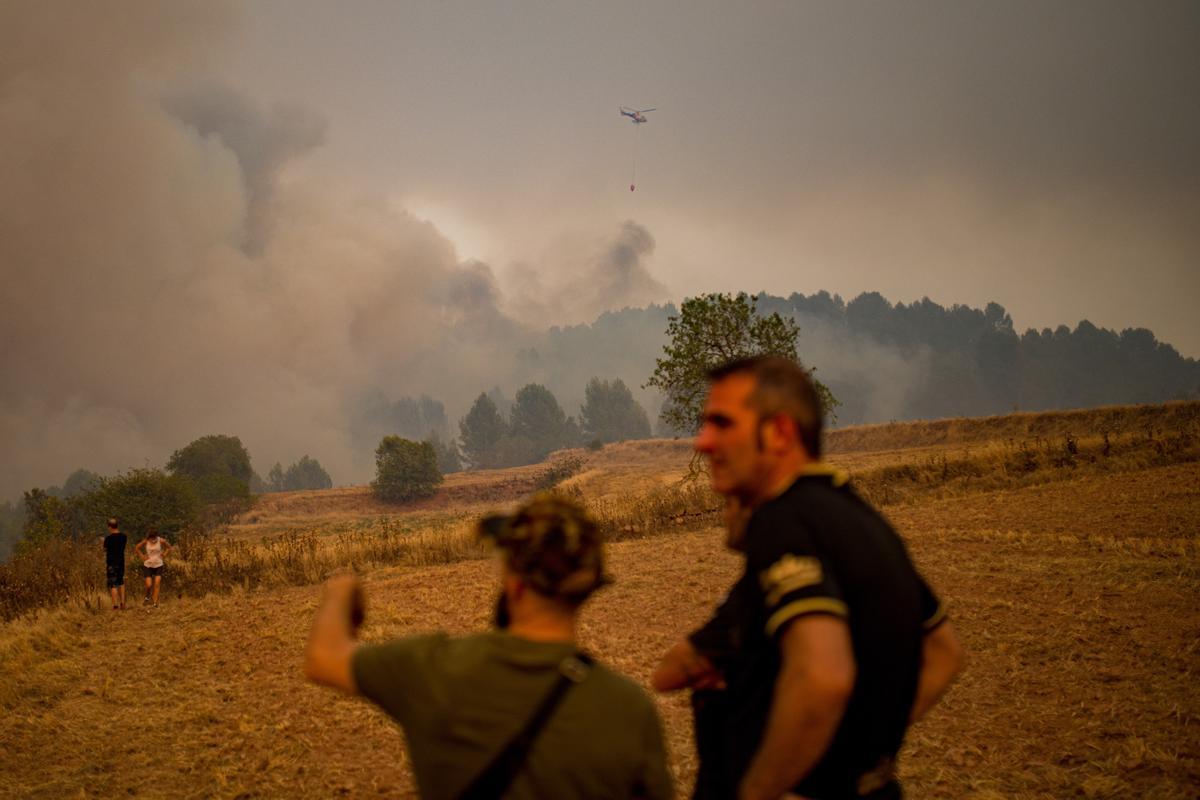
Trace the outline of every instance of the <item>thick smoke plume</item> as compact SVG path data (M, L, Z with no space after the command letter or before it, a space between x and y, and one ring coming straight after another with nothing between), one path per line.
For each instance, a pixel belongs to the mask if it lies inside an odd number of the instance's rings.
M225 87L200 84L166 99L163 105L166 110L201 136L217 141L235 156L241 174L247 207L242 249L249 256L260 256L271 232L270 225L275 212L275 188L282 169L290 161L324 142L326 121L301 106L278 105L265 114L245 99Z
M56 483L78 466L109 474L136 466L163 464L171 451L206 433L241 435L260 469L308 453L320 458L339 483L368 476L371 455L351 448L352 415L365 395L432 394L456 420L481 388L510 381L513 361L529 331L501 310L501 293L488 264L458 261L453 244L431 226L385 202L289 177L289 165L322 142L328 123L312 111L286 105L265 109L231 89L199 83L204 45L231 25L225 6L208 3L123 4L120 14L88 4L42 3L5 7L0 34L0 261L6 300L0 319L0 441L4 442L0 498L10 498L26 487ZM643 302L660 289L642 263L654 246L649 234L631 223L589 255L573 255L571 270L595 286L584 293L560 281L555 297L588 296L571 310L576 314L614 303Z
M667 289L650 274L647 264L655 249L655 239L646 228L633 221L626 221L615 235L607 238L565 237L553 246L537 266L516 263L507 270L510 299L506 305L511 312L523 319L533 318L548 324L587 324L603 312L667 298Z
M404 397L429 396L443 403L450 434L479 392L497 387L510 398L525 382L538 381L554 390L567 413L576 415L589 377L622 378L655 417L659 398L638 388L652 371L670 309L656 306L624 315L603 312L667 300L668 290L650 273L657 242L649 230L632 220L606 231L572 231L523 262L500 267L459 258L454 244L433 226L383 199L304 179L297 167L337 123L301 106L269 104L204 80L206 50L233 27L232 7L212 2L123 2L118 13L103 5L45 2L7 5L0 12L0 279L5 290L0 325L0 502L30 487L57 484L79 466L104 474L165 463L172 451L205 434L240 435L260 472L307 454L318 458L339 484L365 481L371 474L370 414ZM801 351L822 377L851 379L868 370L877 389L863 402L879 419L893 415L922 368L868 343L846 341L812 323L804 331ZM396 152L395 158L420 160L420 152Z

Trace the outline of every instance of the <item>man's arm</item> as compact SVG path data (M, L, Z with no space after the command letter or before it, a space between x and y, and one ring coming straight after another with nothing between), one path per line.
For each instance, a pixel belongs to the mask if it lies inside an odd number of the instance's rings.
M665 693L685 688L704 689L724 689L725 684L722 674L705 656L698 652L689 640L683 639L665 653L656 668L651 679L651 686L655 691Z
M726 689L723 671L714 663L737 653L739 593L743 577L728 593L705 624L677 643L663 655L651 679L651 687L657 692L669 692L685 688L706 689Z
M739 800L775 800L785 794L815 766L830 744L842 717L854 687L856 669L848 626L844 619L828 614L810 614L793 619L780 635L781 667L775 686L771 709L763 740L740 787Z
M964 652L949 620L945 620L924 636L922 648L922 661L915 700L910 715L910 724L920 719L936 704L962 669L965 663Z
M322 600L315 617L306 652L304 668L305 676L314 682L334 687L350 694L358 694L352 667L352 658L357 647L356 630L362 619L361 588L353 575L340 575L326 582Z

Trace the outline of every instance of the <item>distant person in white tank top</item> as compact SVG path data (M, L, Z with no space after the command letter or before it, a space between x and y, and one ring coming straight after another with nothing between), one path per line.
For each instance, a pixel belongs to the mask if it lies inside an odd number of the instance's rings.
M154 607L158 606L159 597L162 575L165 565L165 557L173 548L155 529L151 528L144 539L135 545L135 552L143 558L143 573L145 581L145 591L144 604L150 604Z

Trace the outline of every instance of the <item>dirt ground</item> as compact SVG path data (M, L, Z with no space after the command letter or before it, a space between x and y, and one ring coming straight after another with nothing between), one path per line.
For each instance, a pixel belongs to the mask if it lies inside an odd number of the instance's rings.
M888 507L920 568L946 601L969 654L968 669L943 703L912 730L900 763L910 798L1194 798L1200 795L1200 603L1200 465L1192 464ZM300 670L302 648L320 590L315 586L176 599L168 586L160 609L122 612L62 608L0 627L0 742L5 752L0 787L2 797L405 797L413 794L401 733L368 704L304 683ZM600 593L584 614L583 646L645 685L655 658L704 615L737 575L737 558L721 550L719 530L701 530L613 544L609 550L616 584ZM368 640L439 628L465 633L487 625L495 590L491 562L474 561L420 569L385 568L368 574ZM686 697L658 698L681 797L686 795L695 770ZM614 471L636 467L597 463L577 479L608 488ZM680 467L677 453L652 467Z

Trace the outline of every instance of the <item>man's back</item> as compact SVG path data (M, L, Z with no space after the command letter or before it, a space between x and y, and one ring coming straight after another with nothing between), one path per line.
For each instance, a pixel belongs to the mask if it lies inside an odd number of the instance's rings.
M124 533L113 530L108 533L103 542L106 554L106 564L113 566L124 566L125 551L127 543L127 537Z
M452 639L443 634L415 637L357 649L353 662L354 677L360 692L380 705L404 727L418 784L425 798L456 797L517 733L558 681L560 663L576 650L568 643L535 642L498 631ZM598 663L580 683L571 686L531 747L528 760L506 796L516 798L552 797L559 798L668 798L672 795L659 722L651 701L639 687Z

